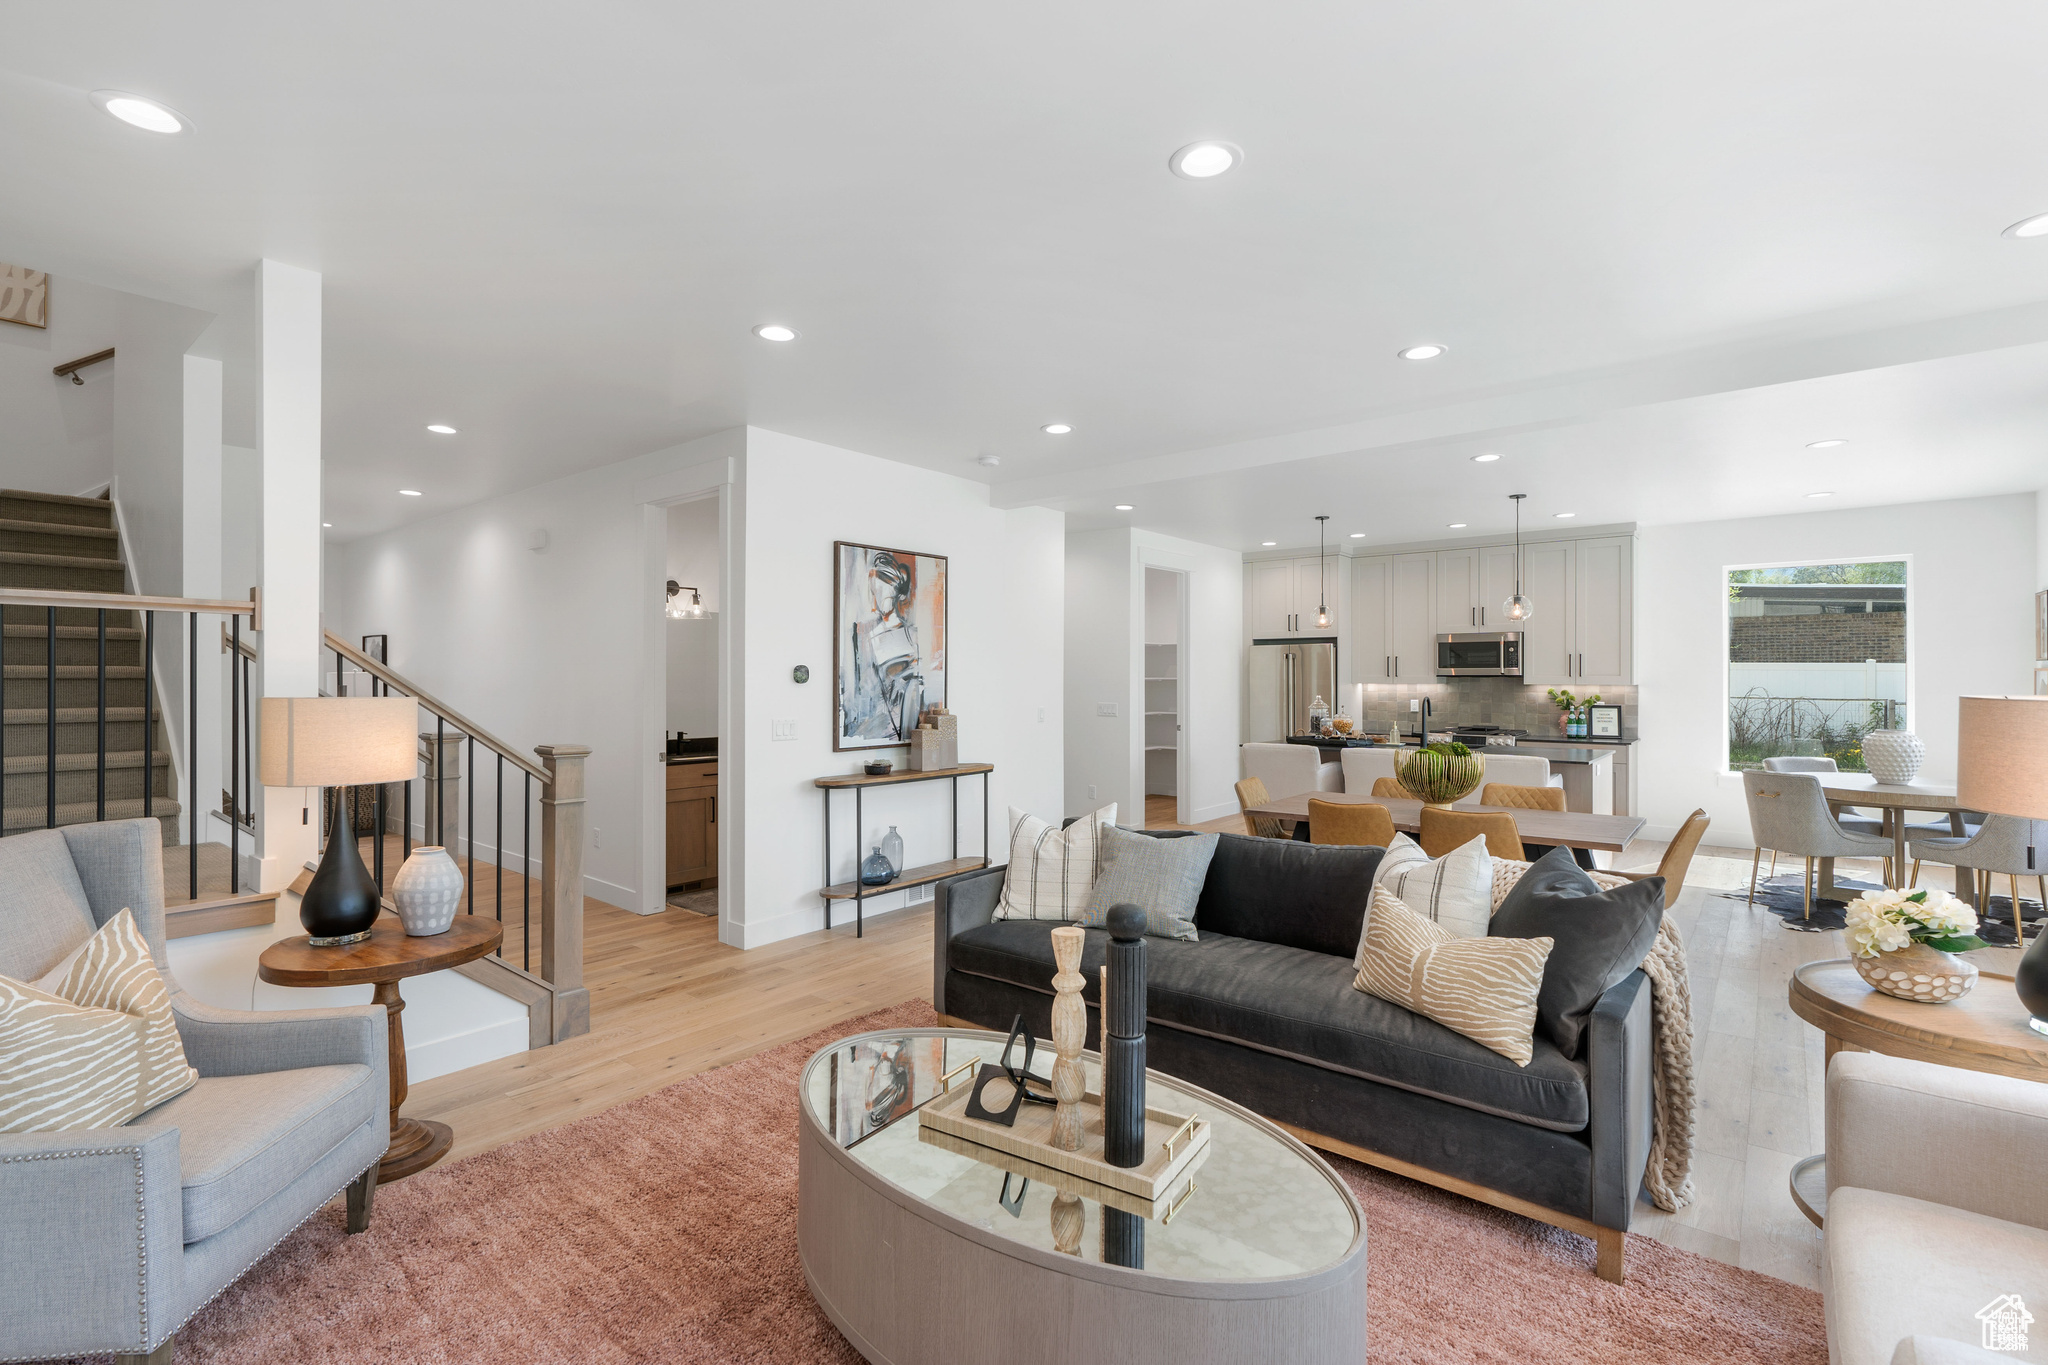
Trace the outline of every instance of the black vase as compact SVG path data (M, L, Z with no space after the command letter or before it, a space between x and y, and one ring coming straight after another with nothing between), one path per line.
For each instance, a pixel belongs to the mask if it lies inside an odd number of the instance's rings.
M2048 927L2044 927L2024 954L2014 974L2014 986L2019 999L2030 1015L2030 1025L2036 1032L2048 1034Z
M314 946L332 946L366 940L381 910L378 887L362 860L353 831L348 827L346 789L337 791L326 850L320 864L302 896L300 918Z

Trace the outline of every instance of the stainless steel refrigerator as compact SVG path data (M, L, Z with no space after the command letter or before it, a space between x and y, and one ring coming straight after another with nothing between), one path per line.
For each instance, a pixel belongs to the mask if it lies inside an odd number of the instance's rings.
M1308 732L1310 703L1319 694L1334 715L1339 702L1336 693L1336 640L1255 641L1249 649L1249 742L1280 742L1289 736Z

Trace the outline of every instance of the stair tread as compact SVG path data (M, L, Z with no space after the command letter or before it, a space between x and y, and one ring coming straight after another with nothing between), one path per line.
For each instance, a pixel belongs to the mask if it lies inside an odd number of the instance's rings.
M9 805L5 811L4 828L11 829L47 828L47 807L41 804L30 806ZM98 818L98 803L94 801L60 803L56 810L58 826L95 822ZM141 798L108 799L106 804L108 819L136 818L143 814ZM154 817L169 817L182 813L182 808L173 797L156 797L150 814Z
M47 724L48 714L47 708L9 708L0 713L6 725L36 724ZM69 707L59 706L56 711L57 724L72 724L96 720L99 714L97 706ZM139 706L109 706L105 712L109 721L135 721L143 718L143 708ZM153 708L153 715L160 720L162 714L160 708Z
M102 497L54 494L27 490L0 488L0 499L9 499L111 509L111 501Z
M5 758L4 772L9 775L24 773L38 775L47 773L48 767L42 754L10 755ZM58 772L96 771L98 751L89 749L84 751L59 752ZM107 757L109 770L138 768L142 766L143 750L137 749L109 750ZM159 746L152 753L153 767L168 767L172 758L165 747Z
M124 562L117 558L102 558L87 556L45 554L23 551L0 550L0 564L9 563L50 567L67 567L101 571L112 569L120 570L126 568Z
M47 624L10 623L4 626L4 634L9 638L46 639L48 632ZM92 625L60 625L56 628L59 639L97 639L97 627ZM133 641L142 639L143 632L140 627L117 626L109 625L105 633L110 641L117 640Z
M5 678L47 679L50 672L48 663L18 664L5 664L4 673ZM59 681L97 678L99 671L98 664L60 664L54 670ZM129 665L108 664L105 671L108 678L139 681L144 678L144 668L141 664Z
M59 535L69 535L110 540L118 540L118 532L111 527L95 527L81 524L43 521L33 521L0 517L0 533L10 532Z

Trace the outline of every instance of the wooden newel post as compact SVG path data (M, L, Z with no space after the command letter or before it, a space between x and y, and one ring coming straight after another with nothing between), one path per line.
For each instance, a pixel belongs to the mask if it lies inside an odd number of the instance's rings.
M582 745L542 745L534 750L551 776L541 795L542 881L542 929L541 976L555 989L551 1040L559 1042L589 1031L589 996L583 980L583 851L586 826L584 760L592 750Z

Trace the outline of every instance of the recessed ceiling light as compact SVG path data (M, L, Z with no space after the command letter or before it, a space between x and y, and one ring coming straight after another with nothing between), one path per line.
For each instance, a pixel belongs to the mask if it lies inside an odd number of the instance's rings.
M1810 492L1806 496L1811 499L1827 498L1835 495L1832 490Z
M1446 529L1466 529L1467 523L1448 523Z
M1448 348L1442 344L1427 343L1411 346L1401 350L1397 353L1399 357L1408 360L1418 361L1436 358L1445 353Z
M440 435L452 435L457 434L457 429L447 424L437 423L427 425L426 430L432 433Z
M1351 533L1349 538L1363 538L1368 534L1363 532Z
M778 324L763 324L753 328L753 334L761 339L773 342L787 342L796 339L799 333L787 326Z
M1552 515L1557 519L1570 519L1576 516L1576 512L1560 512Z
M1204 179L1216 177L1234 168L1243 158L1242 149L1233 143L1218 141L1205 141L1183 146L1169 158L1169 168L1177 176L1190 179Z
M95 105L119 120L147 131L164 134L176 134L190 126L189 121L171 109L153 100L119 91L104 90L93 92L90 98Z
M977 456L977 463L985 467L993 468L999 466L1001 462L1000 457L992 453L985 453Z
M1128 512L1134 510L1134 506L1129 504L1118 504L1114 506L1114 510L1121 512Z
M2002 235L2009 238L2024 239L2048 235L2048 214L2040 214L2020 221L2003 230Z
M1069 424L1056 422L1040 427L1043 433L1057 436L1069 434L1074 430Z
M418 497L423 496L419 490L401 489L397 491L403 496Z
M1808 443L1806 449L1826 449L1838 447L1847 444L1846 438L1830 438Z
M1267 541L1265 542L1261 542L1262 547L1274 547L1278 542Z
M1483 453L1472 457L1472 461L1481 463L1494 462L1499 460L1503 457L1497 453Z

